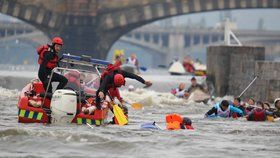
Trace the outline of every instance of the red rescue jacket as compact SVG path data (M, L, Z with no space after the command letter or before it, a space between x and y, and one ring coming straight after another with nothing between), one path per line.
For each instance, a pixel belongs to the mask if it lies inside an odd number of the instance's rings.
M112 74L115 72L113 71L117 71L121 72L121 70L119 66L117 65L109 64L106 69L105 69L101 75L101 80L103 80L107 75Z
M253 110L253 113L254 121L265 121L266 119L265 110L263 109L259 109L257 108Z
M44 55L47 52L51 50L51 48L47 45L43 45L37 48L37 52L39 56L38 60L38 64L41 65L43 63ZM46 65L47 68L52 69L56 67L59 59L57 54L55 54L54 58L49 61L48 62Z
M111 64L109 64L106 69L105 69L101 75L100 83L103 82L101 81L105 79L104 78L108 75L114 75L112 74L116 71L119 73L121 73L121 70L119 66ZM108 89L112 88L116 88L113 83L109 85L108 84Z

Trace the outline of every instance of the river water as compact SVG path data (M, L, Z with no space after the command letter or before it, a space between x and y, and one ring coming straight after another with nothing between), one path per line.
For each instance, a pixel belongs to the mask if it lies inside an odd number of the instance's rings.
M280 122L248 122L243 119L236 120L232 119L203 119L204 113L211 108L214 103L221 100L221 97L207 104L197 103L176 98L167 92L171 89L170 88L181 81L185 81L188 85L190 77L171 77L163 74L159 75L155 75L151 74L144 75L144 77L155 82L154 86L148 89L137 88L135 92L128 92L125 88L121 91L123 98L130 102L142 102L145 106L143 110L134 110L129 107L129 125L125 126L110 125L91 128L85 125L83 126L73 124L69 125L22 124L17 122L17 112L18 90L11 90L0 88L0 157L107 157L203 157L279 157L280 153ZM163 129L165 126L165 115L169 113L178 113L184 116L188 116L192 119L195 130L191 131L187 130L170 131L162 130L144 130L140 128L140 124L156 121ZM135 84L131 80L127 84ZM138 83L134 87L141 87ZM203 77L198 79L203 82Z

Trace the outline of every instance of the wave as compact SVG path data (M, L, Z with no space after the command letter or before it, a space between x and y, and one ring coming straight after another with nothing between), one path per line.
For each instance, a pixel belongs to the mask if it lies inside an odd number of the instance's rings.
M20 92L19 91L15 89L16 90L5 89L7 88L0 87L0 98L13 98L18 97L18 96Z

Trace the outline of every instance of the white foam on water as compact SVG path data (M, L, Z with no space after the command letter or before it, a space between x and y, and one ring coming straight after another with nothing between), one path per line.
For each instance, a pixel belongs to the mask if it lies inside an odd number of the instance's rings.
M120 91L123 98L131 103L138 102L142 103L146 107L142 110L134 110L129 107L129 125L125 126L111 125L91 128L85 125L76 125L74 124L62 126L56 125L31 124L22 124L17 122L17 116L18 110L16 106L18 99L18 91L0 88L0 155L3 157L34 157L38 156L47 157L57 157L58 155L62 157L138 157L233 157L259 157L264 156L279 157L279 153L280 139L279 135L280 127L280 121L276 122L249 122L244 119L204 119L203 117L206 112L213 107L215 103L225 99L233 100L233 96L227 96L210 100L207 104L197 103L192 100L188 100L177 98L170 93L170 89L179 84L176 84L183 81L189 83L190 77L182 76L164 76L147 74L142 76L146 79L154 81L154 85L147 89L140 88L143 84L139 84L134 92L128 92L125 87ZM190 117L193 122L194 131L180 130L176 131L156 130L144 130L140 128L140 124L155 121L163 128L165 128L165 115L170 113L178 113L184 116Z
M0 87L0 98L13 98L18 97L20 92L17 90L11 90L4 88Z
M121 94L124 98L125 99L131 103L138 102L144 105L145 106L161 106L159 107L170 106L182 105L186 104L186 100L184 99L178 98L173 95L170 93L162 93L148 90L144 89L137 89L133 92L130 92L126 90L121 91Z
M36 71L9 71L1 70L0 72L1 72L0 76L6 76L17 77L32 78L37 77L38 72Z

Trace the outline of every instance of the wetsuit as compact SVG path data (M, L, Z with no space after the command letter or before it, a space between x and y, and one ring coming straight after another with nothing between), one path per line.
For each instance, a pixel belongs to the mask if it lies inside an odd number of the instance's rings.
M45 91L47 88L47 84L48 86L49 79L51 75L51 72L53 68L48 68L47 66L48 62L49 62L53 59L54 59L56 55L54 49L52 48L50 49L44 53L43 60L43 61L40 65L38 73L38 75L39 79L42 81ZM52 78L51 82L59 82L59 86L58 84L57 89L62 89L67 84L68 80L63 76L59 74L55 73L54 72ZM49 87L48 92L51 93L52 93L52 84L50 84Z
M213 114L216 116L225 117L231 117L232 113L236 113L241 116L243 116L243 114L242 110L238 109L239 108L234 107L231 105L229 105L228 109L224 111L221 111L221 109L220 104L217 104L204 115L209 116ZM224 113L229 112L226 114Z
M119 99L121 99L118 92L118 88L114 86L114 75L117 74L121 74L125 77L123 78L128 78L135 79L140 82L144 84L145 84L145 80L141 77L132 73L125 71L121 70L123 71L115 71L105 76L103 80L100 81L100 86L96 93L96 105L99 110L101 108L100 105L101 100L98 94L100 93L98 92L103 92L105 96L109 93L107 92L110 91L110 95L112 98L117 97ZM112 91L115 91L115 94L111 94Z

